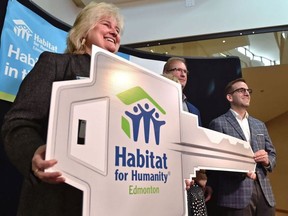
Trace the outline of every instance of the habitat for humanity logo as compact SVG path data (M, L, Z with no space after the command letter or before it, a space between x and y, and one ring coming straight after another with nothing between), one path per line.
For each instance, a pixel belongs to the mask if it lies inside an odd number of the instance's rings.
M128 106L133 105L133 112L125 111L125 116L122 116L121 122L121 126L126 135L131 139L131 128L133 135L133 139L136 143L138 140L139 133L144 132L145 143L148 143L150 138L150 130L151 122L153 127L154 131L155 142L158 146L160 142L160 131L161 127L167 123L163 120L162 121L160 113L164 115L166 114L166 111L148 94L140 87L136 87L132 88L118 94L117 96L124 104ZM144 125L141 131L140 129L140 125ZM143 99L147 99L144 102ZM150 102L147 104L147 100Z
M13 20L13 21L15 25L13 29L14 33L19 37L21 37L21 38L26 40L28 42L31 36L32 37L33 32L23 20Z
M47 36L44 38L37 34L33 32L30 28L23 20L19 19L14 19L13 22L15 25L13 29L14 33L19 37L28 42L31 38L33 41L33 50L40 52L40 53L44 51L58 52L58 46L53 44L49 41L47 40Z

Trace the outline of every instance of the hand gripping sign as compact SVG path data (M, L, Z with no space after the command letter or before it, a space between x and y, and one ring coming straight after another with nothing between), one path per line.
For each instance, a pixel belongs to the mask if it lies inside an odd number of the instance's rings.
M180 85L159 75L149 71L115 55L99 48L93 47L90 78L70 81L56 82L53 86L46 155L47 159L55 158L59 162L51 169L61 171L66 179L66 183L83 190L83 216L114 215L156 215L177 216L186 214L185 188L184 180L194 176L196 170L201 168L208 169L246 172L256 168L252 157L253 153L248 143L214 131L198 127L197 116L182 111L181 90Z

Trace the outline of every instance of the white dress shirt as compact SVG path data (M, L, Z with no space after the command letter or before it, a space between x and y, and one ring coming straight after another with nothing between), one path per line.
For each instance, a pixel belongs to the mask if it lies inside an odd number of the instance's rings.
M232 113L235 117L239 124L245 136L246 140L246 141L250 143L251 138L250 135L250 129L248 121L248 116L249 116L248 112L246 112L244 117L243 118L235 111L231 109L230 109Z

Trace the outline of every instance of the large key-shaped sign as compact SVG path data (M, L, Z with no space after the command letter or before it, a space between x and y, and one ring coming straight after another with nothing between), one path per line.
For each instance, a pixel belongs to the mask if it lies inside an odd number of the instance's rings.
M252 150L247 142L198 126L197 116L182 111L181 89L180 85L159 75L99 48L93 47L91 58L91 67L90 78L70 81L57 82L53 85L46 155L47 159L55 158L59 163L51 169L61 171L69 184L83 190L83 216L126 215L151 216L157 215L174 216L185 215L187 211L184 180L196 175L195 171L201 168L206 169L246 172L255 169Z

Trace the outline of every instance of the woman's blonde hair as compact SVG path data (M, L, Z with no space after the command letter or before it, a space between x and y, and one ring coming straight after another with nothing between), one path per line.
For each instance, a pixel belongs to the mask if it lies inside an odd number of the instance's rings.
M98 22L104 17L114 17L118 24L120 30L120 34L122 34L124 26L123 16L120 13L119 8L112 4L103 2L99 3L91 1L88 5L84 7L78 15L75 21L73 26L70 30L67 39L67 47L65 52L68 53L81 54L85 53L85 47L82 41L86 38L87 34L95 25Z
M179 80L176 76L172 76L174 75L170 73L165 73L161 75L177 83L181 84Z

